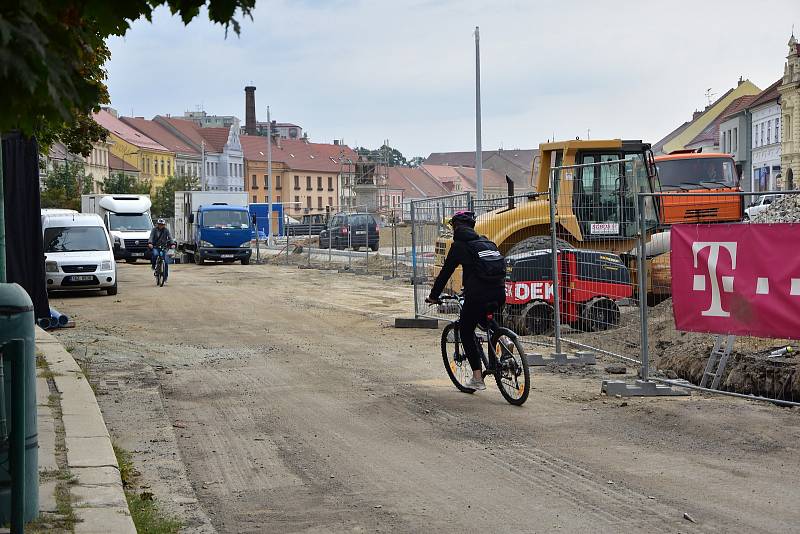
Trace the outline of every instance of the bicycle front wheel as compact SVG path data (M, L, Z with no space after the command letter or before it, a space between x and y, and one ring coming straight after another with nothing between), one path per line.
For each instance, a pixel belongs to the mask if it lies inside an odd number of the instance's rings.
M163 266L162 261L159 257L156 262L155 273L156 285L160 287L163 286Z
M453 322L446 326L442 332L441 343L442 354L444 365L448 375L456 388L465 393L474 393L476 390L464 386L472 375L472 370L468 361L461 342L457 322Z
M530 372L526 354L523 347L516 334L505 328L500 328L493 335L492 342L497 358L499 368L495 373L496 382L502 395L510 404L521 405L527 400L530 389Z

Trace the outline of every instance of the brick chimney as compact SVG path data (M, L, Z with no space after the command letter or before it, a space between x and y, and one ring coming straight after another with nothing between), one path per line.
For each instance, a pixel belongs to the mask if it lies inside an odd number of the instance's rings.
M246 86L244 89L246 94L245 111L245 132L249 135L256 135L256 121L255 98L255 94L256 86Z

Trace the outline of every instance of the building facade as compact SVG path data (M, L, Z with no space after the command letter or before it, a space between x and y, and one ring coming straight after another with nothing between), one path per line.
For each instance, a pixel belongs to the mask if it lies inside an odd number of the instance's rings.
M272 187L273 202L283 203L286 214L297 217L307 214L321 214L340 211L339 188L341 181L342 168L337 155L343 150L348 157L356 157L354 152L349 147L333 144L311 143L304 140L285 140L276 135L273 139L272 150L272 162L273 184L268 184L267 159L267 137L257 136L242 136L242 145L244 149L247 174L245 186L250 200L257 202L266 202L269 190L266 186Z
M219 128L229 128L235 124L239 124L239 119L234 116L209 115L204 111L186 111L182 118L185 120L190 121L196 124L200 127L206 128L210 127Z
M781 127L782 131L781 144L781 169L782 179L779 184L781 189L790 190L800 188L800 46L793 34L788 44L789 51L781 84L778 88L781 107Z
M109 132L110 152L130 165L139 170L139 178L150 182L152 191L162 187L167 177L173 174L175 166L175 154L169 150L119 119L113 109L105 108L94 115L94 120Z
M120 117L121 121L152 139L171 151L175 154L175 162L170 176L195 178L199 181L201 174L201 153L190 144L185 142L175 135L168 129L154 120L147 120L142 117Z
M781 174L781 109L778 88L782 82L782 78L763 91L751 105L749 111L751 118L751 126L749 130L751 141L751 191L764 191L777 189L778 179Z

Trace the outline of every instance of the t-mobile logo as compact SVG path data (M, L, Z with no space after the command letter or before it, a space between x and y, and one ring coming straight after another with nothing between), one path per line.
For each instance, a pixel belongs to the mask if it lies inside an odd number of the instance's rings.
M701 312L702 316L719 317L730 317L730 313L722 308L720 282L722 291L729 293L733 292L734 280L733 276L717 276L717 269L721 250L725 249L729 254L731 262L731 270L736 270L737 242L693 242L692 247L694 268L698 268L698 261L699 253L706 248L710 248L707 260L708 279L710 280L711 294L711 303L709 308ZM697 291L706 291L706 274L694 274L693 289Z

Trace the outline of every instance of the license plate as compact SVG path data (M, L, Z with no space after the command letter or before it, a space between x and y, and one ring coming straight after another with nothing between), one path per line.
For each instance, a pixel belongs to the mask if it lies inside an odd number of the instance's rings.
M143 257L145 254L142 252L138 252L140 253L131 253L130 255L133 257Z
M93 280L94 277L91 275L75 275L71 277L71 280L76 281L89 281Z
M221 257L224 258L232 258L235 256L232 254L222 254Z
M356 235L362 235L366 234L366 231L355 231Z

